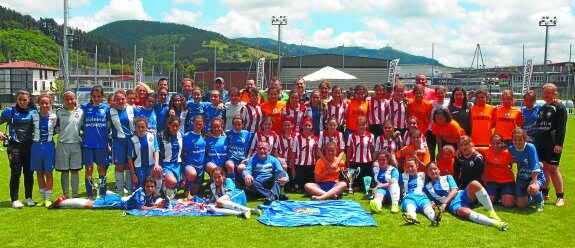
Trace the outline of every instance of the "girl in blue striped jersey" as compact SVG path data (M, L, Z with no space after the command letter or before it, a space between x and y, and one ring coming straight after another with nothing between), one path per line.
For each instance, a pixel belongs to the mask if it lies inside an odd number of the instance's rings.
M51 200L53 185L53 173L55 161L55 145L53 139L55 131L57 116L51 112L51 100L50 95L40 95L38 99L39 111L33 109L31 112L33 127L33 135L31 149L31 153L35 155L30 157L31 167L32 170L37 172L37 178L41 200L37 205L49 207L51 204Z
M135 118L136 133L130 138L128 145L128 168L131 174L134 189L142 187L144 179L150 176L152 170L155 166L159 166L159 146L155 134L148 132L149 128L147 119L142 116Z
M148 131L149 131L155 135L158 132L157 127L157 117L154 108L156 101L156 95L152 93L146 95L145 102L144 106L140 109L139 110L139 116L141 116L146 117L147 121Z
M247 130L243 130L243 121L242 116L238 114L233 117L232 122L232 129L226 131L226 135L228 140L228 159L224 167L229 168L226 177L234 181L235 183L235 170L243 161L247 159L247 155L249 148L252 135ZM232 98L233 93L229 94Z
M82 162L86 169L85 180L86 193L88 198L92 198L94 194L93 190L95 183L93 180L93 164L96 163L99 177L100 195L104 195L107 189L106 184L106 176L109 163L108 139L109 129L106 116L109 110L109 106L102 102L104 91L102 86L97 85L91 88L91 101L82 105L81 108L84 112L82 140Z
M185 191L189 190L193 194L197 194L199 191L204 178L205 162L205 153L206 143L203 135L204 125L204 117L199 114L193 117L193 130L184 134L182 156L184 161L183 164L186 180ZM187 197L190 195L185 192L183 196Z
M131 106L127 105L126 99L127 95L123 90L117 90L114 95L115 106L109 110L106 117L111 129L113 162L116 166L116 187L119 193L123 192L124 188L124 166L127 164L128 146L129 139L134 131L134 122L133 124L134 117L138 115L138 110ZM131 180L126 183L129 189L131 189Z
M176 189L180 181L181 165L182 160L180 155L181 155L183 144L183 136L180 131L181 121L179 118L172 116L168 119L167 125L167 129L158 134L158 140L160 151L160 161L161 171L164 176L164 186L170 189ZM158 172L157 167L155 167L153 171L155 175Z
M188 110L187 119L185 123L185 131L187 132L191 131L195 129L194 122L195 118L197 115L201 115L205 118L204 108L211 104L208 102L202 102L202 94L203 96L202 90L198 87L194 87L192 90L192 98L187 100L187 108Z

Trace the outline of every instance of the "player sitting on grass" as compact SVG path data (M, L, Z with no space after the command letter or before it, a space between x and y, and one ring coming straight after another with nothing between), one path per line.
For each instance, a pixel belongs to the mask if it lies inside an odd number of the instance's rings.
M154 190L156 186L156 182L153 177L147 177L144 182L144 188L139 188L131 196L123 197L118 194L109 194L99 198L96 201L80 198L67 199L64 195L57 199L50 207L50 209L63 208L94 209L118 209L129 210L133 209L146 210L150 210L164 207L165 202L158 197Z
M246 196L243 190L236 189L235 184L230 178L226 178L223 167L215 167L211 174L213 181L210 186L211 199L208 201L216 204L208 210L225 215L230 215L241 216L247 219L253 214L260 215L262 210L255 208L248 208L245 206L246 202Z
M425 173L417 171L416 158L408 158L405 163L406 171L399 177L399 185L403 188L404 196L401 204L401 208L404 212L402 216L408 224L421 224L417 217L416 211L422 211L431 222L432 226L439 226L442 216L443 211L439 205L433 208L431 202L424 192Z
M491 226L503 231L507 230L508 226L507 222L502 222L493 208L492 204L486 191L480 183L476 181L471 181L465 189L459 190L452 175L441 176L439 168L435 162L431 162L427 167L427 174L429 179L425 187L428 195L441 204L441 210L444 211L447 209L453 214L468 219L473 222L480 224ZM471 210L480 204L483 205L487 212L488 217Z
M379 166L378 174L376 176L378 184L372 189L374 197L370 202L370 206L372 211L378 213L382 212L381 206L384 201L391 201L391 213L399 213L399 208L398 203L399 201L400 191L398 183L399 177L399 173L397 169L393 166L389 164L391 160L391 155L388 151L384 151L378 154L377 159Z
M345 169L344 162L334 163L339 153L338 148L336 143L331 141L326 144L326 157L327 163L322 159L318 159L314 171L314 175L315 183L306 183L304 186L305 190L312 195L310 200L326 200L331 198L338 199L338 197L346 188L348 184L339 181L340 171Z

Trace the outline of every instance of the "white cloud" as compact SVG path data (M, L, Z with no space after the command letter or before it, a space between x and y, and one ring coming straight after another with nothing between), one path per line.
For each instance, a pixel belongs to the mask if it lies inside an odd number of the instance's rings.
M230 11L227 15L217 18L215 22L211 25L212 26L208 29L213 31L218 32L228 37L256 37L260 36L260 26L259 22L253 20L250 16L242 15L235 11Z
M141 0L110 0L109 4L102 9L98 11L92 16L75 16L70 19L70 26L79 28L85 31L90 31L100 26L114 21L123 20L153 20L146 12L142 4Z
M59 14L63 16L63 1L57 1L56 5L54 1L38 0L3 0L0 5L15 10L24 14L29 14L35 17L39 17L43 15ZM91 0L74 0L70 2L70 8L78 8L90 5Z
M202 3L204 1L202 0L172 0L173 3L178 4L183 4L188 3L197 5Z
M198 21L203 15L204 14L200 11L195 12L173 8L169 12L164 14L164 21L169 22L189 25L191 26L195 25Z

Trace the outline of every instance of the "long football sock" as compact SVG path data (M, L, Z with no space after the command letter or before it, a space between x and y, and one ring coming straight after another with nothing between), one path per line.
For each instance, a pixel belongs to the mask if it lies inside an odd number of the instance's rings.
M45 190L45 191L44 195L46 200L50 200L52 196L52 192L54 191L51 190Z
M44 188L40 188L39 190L41 198L44 199L48 199L45 197L45 193L46 189Z
M400 194L400 189L398 183L394 183L389 186L389 190L392 202L393 203L397 203L399 202Z
M417 220L416 207L415 205L411 204L407 204L406 209L407 214L408 214L413 218L411 219Z
M380 183L377 178L380 170L380 168L376 166L377 167L372 167L372 170L374 175L374 179L376 182L376 184L379 184Z
M62 172L61 173L61 183L63 194L64 195L68 197L70 196L69 193L69 171L64 171Z
M71 181L72 195L75 199L76 198L78 197L79 187L79 173L72 173L71 176Z
M469 218L470 221L480 224L491 226L495 223L495 220L492 219L482 214L480 214L474 211L471 211Z
M223 207L227 209L230 209L238 211L247 211L250 209L246 207L239 204L235 203L231 201L227 201L223 203Z
M99 195L102 196L106 195L107 189L107 177L105 176L100 175L99 178Z
M484 206L485 210L489 211L493 210L493 206L487 192L486 192L484 188L482 188L482 189L476 192L475 195L480 204Z
M85 185L86 193L87 197L92 197L93 195L92 187L93 183L93 179L90 177L89 178L85 178Z
M425 215L426 215L429 220L434 221L435 219L435 212L433 208L432 209L431 205L428 205L424 207L423 211Z
M122 172L117 172L116 170L115 174L116 184L116 189L118 194L122 195L124 191L124 173Z
M68 199L63 201L59 204L61 208L76 208L83 209L89 200L81 198L74 198L72 199Z

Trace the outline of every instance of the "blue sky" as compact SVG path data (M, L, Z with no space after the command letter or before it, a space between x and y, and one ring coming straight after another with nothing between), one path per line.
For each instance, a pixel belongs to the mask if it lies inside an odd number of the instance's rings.
M544 1L522 0L317 0L296 1L275 0L71 0L70 25L88 31L112 21L130 19L149 20L179 23L217 32L231 38L244 37L263 37L277 39L277 28L271 25L271 16L287 15L288 25L282 27L282 42L327 48L341 46L358 46L377 49L389 45L396 49L417 55L431 57L431 47L433 42L435 58L445 65L456 67L467 67L471 64L476 45L480 43L487 67L522 64L522 48L525 44L525 58L532 58L536 64L543 62L545 29L537 25L542 16L557 16L558 25L550 29L548 59L554 62L567 61L569 57L569 45L575 42L575 0L548 0ZM0 4L37 18L50 17L61 23L63 19L63 0L3 0Z

